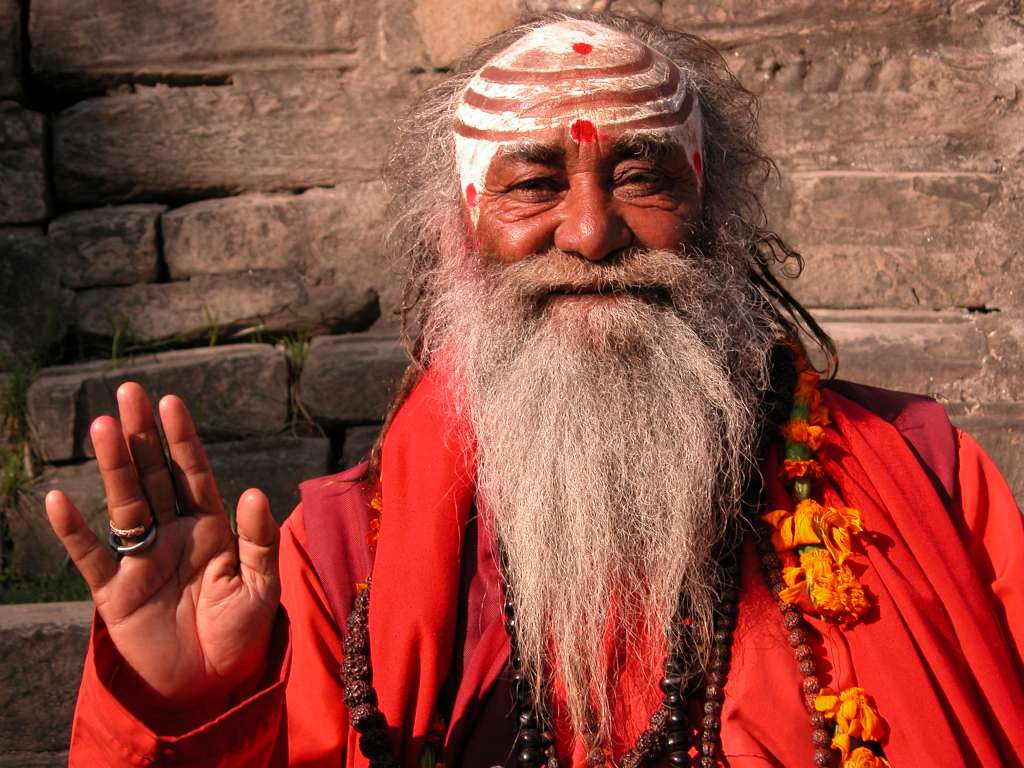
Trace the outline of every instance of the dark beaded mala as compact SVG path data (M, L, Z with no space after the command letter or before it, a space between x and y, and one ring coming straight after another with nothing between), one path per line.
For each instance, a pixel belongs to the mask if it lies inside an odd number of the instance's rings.
M369 656L368 615L370 580L356 597L346 625L347 632L343 644L344 661L342 667L343 694L353 727L359 734L359 749L373 768L400 768L391 752L386 719L378 708ZM689 723L688 706L696 689L683 690L685 663L678 648L665 659L660 687L664 699L635 743L621 758L622 768L638 768L663 755L668 766L691 766L695 732ZM721 715L738 605L738 560L732 556L724 568L722 597L715 616L714 643L704 690L704 702L697 761L701 768L713 768L719 764ZM518 768L558 768L553 734L539 718L517 646L516 622L511 595L505 595L505 625L511 641L512 690L516 701L519 729L515 745L515 757ZM814 766L824 768L832 765L831 735L825 717L814 709L814 701L821 687L813 651L807 641L807 627L797 605L778 602L789 641L802 677L802 689L810 719ZM764 526L757 542L764 579L775 597L784 587L779 558L771 543L770 530ZM605 754L596 748L588 762L594 766L606 764Z
M378 707L377 695L372 685L372 669L369 656L368 610L370 590L370 581L368 578L366 586L355 598L353 608L346 622L346 635L343 641L343 653L342 674L344 703L349 710L352 727L359 733L359 749L373 768L400 768L400 763L392 756L386 719Z
M662 703L650 718L649 725L637 738L634 746L622 756L620 763L623 768L637 768L664 754L668 766L689 766L693 732L688 721L688 706L695 689L684 690L684 673L687 667L677 642L665 661L659 686L663 695ZM738 560L731 556L724 568L722 598L715 616L714 641L706 685L704 711L700 730L699 763L702 768L718 765L723 690L729 667L732 637L738 604ZM515 696L520 727L515 746L516 765L520 768L558 768L552 733L545 728L538 714L519 652L513 601L508 591L509 582L506 575L505 625L511 640L512 689ZM601 748L595 748L588 760L589 765L602 766L607 763ZM503 571L507 574L504 552L499 549L499 560Z

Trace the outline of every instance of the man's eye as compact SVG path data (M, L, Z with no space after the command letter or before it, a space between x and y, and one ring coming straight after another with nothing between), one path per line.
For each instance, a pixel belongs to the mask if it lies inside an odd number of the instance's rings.
M654 171L637 171L623 174L616 179L616 185L624 187L655 188L660 188L664 183L665 179L662 174Z
M512 185L509 190L523 197L533 199L540 199L555 194L560 191L561 186L558 180L550 177L537 177L522 180Z

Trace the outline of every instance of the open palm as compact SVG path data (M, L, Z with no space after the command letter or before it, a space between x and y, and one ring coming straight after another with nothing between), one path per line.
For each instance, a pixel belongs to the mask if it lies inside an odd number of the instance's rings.
M121 529L157 524L157 536L151 547L117 561L106 545L95 537L69 499L59 491L50 492L45 502L51 525L92 590L94 602L120 655L136 675L170 705L208 709L224 706L229 699L261 675L280 594L277 570L278 531L265 496L254 488L243 493L237 505L237 539L232 531L211 471L189 413L181 399L171 395L160 400L159 411L168 452L166 457L147 394L137 383L125 383L117 392L121 425L111 417L100 417L91 426L90 433L106 493L111 524Z

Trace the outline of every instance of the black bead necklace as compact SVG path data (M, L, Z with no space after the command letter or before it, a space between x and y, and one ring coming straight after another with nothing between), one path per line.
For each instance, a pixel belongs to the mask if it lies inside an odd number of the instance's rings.
M684 673L687 667L678 641L666 657L659 686L663 695L662 702L649 719L649 725L637 738L633 746L620 759L621 768L640 768L663 754L669 766L691 766L690 751L694 734L688 722L688 706L695 689L684 690ZM714 621L714 641L704 693L705 701L699 745L699 765L708 768L718 765L720 722L724 686L730 663L732 637L738 604L738 560L734 553L723 566L723 590ZM523 672L517 637L513 600L509 590L508 570L503 549L499 548L499 561L507 594L504 604L505 626L511 642L512 689L515 697L520 728L514 750L517 768L558 768L552 732L539 717L527 676ZM608 762L602 748L594 747L588 759L588 766L604 766ZM684 622L676 620L676 634L682 630Z
M359 749L373 768L401 768L391 751L387 721L378 707L369 655L368 612L371 579L357 595L346 623L342 670L343 694L353 728L359 735ZM684 661L676 648L665 660L660 686L664 699L631 749L621 757L621 768L638 768L664 754L668 766L691 766L690 750L696 731L689 725L688 702L696 691L683 689ZM714 643L704 689L704 703L697 762L701 768L715 768L719 763L723 692L731 660L732 640L738 606L739 554L737 550L723 566L723 590L714 621ZM517 647L516 626L512 601L507 594L504 606L506 627L511 640L512 689L516 699L519 727L515 748L518 768L558 768L553 733L539 720ZM834 763L829 724L823 715L815 710L814 700L821 687L805 621L797 606L776 600L802 677L802 689L810 716L814 767L826 768ZM757 543L763 578L775 598L785 586L781 573L781 562L771 543L771 530L761 525ZM588 763L603 766L606 762L604 752L596 748Z

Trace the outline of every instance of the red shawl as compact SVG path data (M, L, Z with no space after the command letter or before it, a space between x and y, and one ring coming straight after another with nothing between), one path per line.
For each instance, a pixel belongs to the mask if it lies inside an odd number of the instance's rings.
M1005 546L1024 542L1019 515L985 511L986 499L952 499L957 515L905 438L913 419L897 427L847 398L826 389L822 396L834 422L818 455L829 480L825 502L860 509L867 536L856 563L862 583L874 597L876 608L847 631L808 617L820 634L822 683L837 688L859 684L872 696L891 733L883 745L895 768L930 765L1007 765L1022 761L1024 746L1021 624L1024 619L1024 557ZM464 538L474 498L473 448L451 412L445 381L434 367L419 384L394 421L384 446L382 477L383 508L369 619L375 685L386 720L401 734L395 746L404 765L416 766L440 695L453 663ZM733 669L726 688L722 743L735 766L747 754L758 764L811 764L810 729L800 703L799 678L773 601L761 582L748 541ZM490 610L472 664L463 669L455 710L492 688L507 659L507 640L496 611ZM792 504L778 479L778 460L772 454L764 464L768 504ZM353 732L349 739L348 765L365 765ZM630 742L643 723L624 723L624 741ZM658 700L645 692L637 711L651 711ZM476 765L468 755L461 764Z

